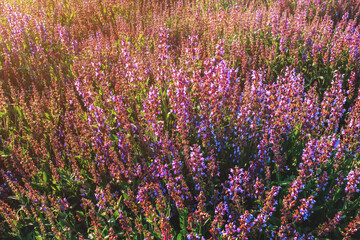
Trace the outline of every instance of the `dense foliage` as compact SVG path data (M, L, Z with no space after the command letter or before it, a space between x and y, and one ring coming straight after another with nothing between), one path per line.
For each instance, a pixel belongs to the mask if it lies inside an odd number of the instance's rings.
M359 239L360 213L360 94L360 0L185 0L181 1L139 0L2 0L0 7L0 239L7 239L349 239Z

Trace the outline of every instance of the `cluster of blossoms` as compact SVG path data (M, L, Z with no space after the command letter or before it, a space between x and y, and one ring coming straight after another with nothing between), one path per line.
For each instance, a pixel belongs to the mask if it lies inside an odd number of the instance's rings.
M37 238L82 239L132 239L138 237L145 239L271 239L359 238L360 180L359 156L360 148L360 2L320 0L234 1L206 0L160 1L56 1L51 3L35 0L31 4L27 1L0 4L0 109L0 238L25 237L28 230Z

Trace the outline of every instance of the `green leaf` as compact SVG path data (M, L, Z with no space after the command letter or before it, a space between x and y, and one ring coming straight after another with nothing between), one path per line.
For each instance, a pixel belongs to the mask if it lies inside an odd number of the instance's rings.
M47 171L43 171L43 180L46 185L48 178L46 172Z
M10 196L7 198L14 200L18 200L20 199L16 196Z
M182 233L179 233L177 236L177 240L181 240L184 239Z
M77 211L77 215L78 213L81 217L85 217L85 214L81 211Z
M180 219L180 223L181 229L186 229L187 227L188 212L187 208L183 208L185 209L179 209Z

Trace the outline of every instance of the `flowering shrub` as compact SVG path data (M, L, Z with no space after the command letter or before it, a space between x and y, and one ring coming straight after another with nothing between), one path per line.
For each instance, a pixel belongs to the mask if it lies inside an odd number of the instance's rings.
M359 0L335 1L326 0L308 1L273 0L263 1L208 0L158 1L88 1L48 0L10 1L0 2L0 238L41 239L350 239L359 239L360 213L360 167L359 162L360 134L360 4Z

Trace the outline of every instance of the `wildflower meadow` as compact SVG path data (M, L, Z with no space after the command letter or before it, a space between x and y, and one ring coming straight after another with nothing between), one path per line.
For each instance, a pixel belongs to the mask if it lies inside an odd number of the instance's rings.
M229 239L360 239L360 15L360 0L10 0L0 0L0 239L132 239L136 240Z

